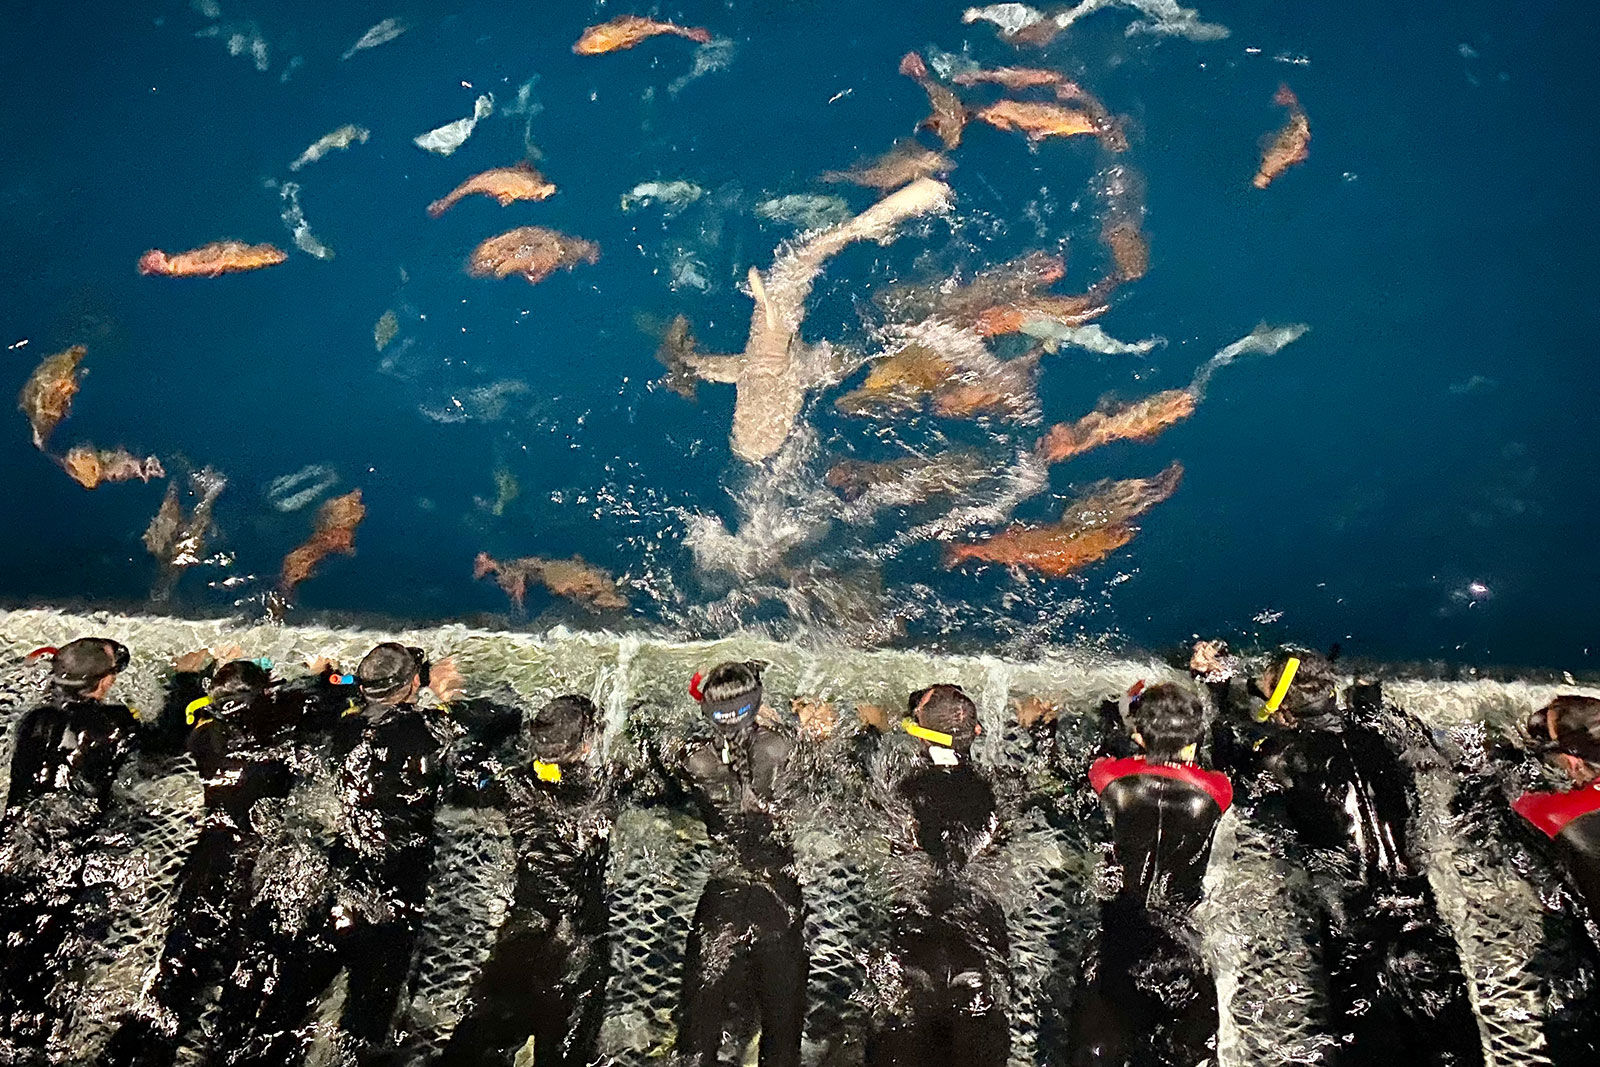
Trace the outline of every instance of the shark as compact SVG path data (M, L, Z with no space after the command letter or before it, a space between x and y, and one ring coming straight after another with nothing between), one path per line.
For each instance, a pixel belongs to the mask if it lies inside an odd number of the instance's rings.
M731 440L733 453L744 462L756 465L778 453L790 435L808 394L831 378L837 369L833 352L825 342L809 346L799 337L807 299L827 260L854 242L870 239L886 243L893 239L900 224L914 217L950 210L954 196L948 185L927 177L911 182L858 215L780 247L766 274L751 266L748 279L754 306L745 351L731 355L712 355L695 352L692 342L676 347L670 367L676 377L690 376L702 381L735 385L736 397Z

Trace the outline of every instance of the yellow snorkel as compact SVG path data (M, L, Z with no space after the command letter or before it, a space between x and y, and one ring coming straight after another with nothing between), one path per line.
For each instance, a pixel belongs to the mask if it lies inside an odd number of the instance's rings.
M212 698L208 695L192 701L186 706L185 713L186 724L191 726L195 725L198 712L212 704Z
M1265 722L1279 710L1288 692L1301 663L1297 657L1289 657L1270 698L1255 714L1256 721Z
M562 772L559 764L535 759L532 764L533 770L540 781L558 783L562 781Z
M954 738L952 734L936 731L919 725L909 719L903 719L901 724L904 730L912 736L931 744L947 748L953 748Z

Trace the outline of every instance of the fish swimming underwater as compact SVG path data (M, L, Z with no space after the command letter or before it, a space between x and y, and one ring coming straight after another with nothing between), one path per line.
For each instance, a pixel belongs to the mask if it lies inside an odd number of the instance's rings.
M929 97L932 110L930 116L918 125L917 129L927 129L940 139L948 150L959 146L969 115L968 110L955 92L932 78L921 56L915 52L908 52L902 59L898 69L901 74L914 79Z
M1263 189L1292 166L1309 158L1309 144L1311 137L1308 118L1297 97L1286 84L1280 84L1273 101L1289 111L1289 120L1270 142L1264 144L1261 164L1251 183L1257 188Z
M249 271L283 263L288 258L286 253L270 244L249 245L238 241L227 240L212 243L190 251L169 255L155 248L145 252L138 262L139 273L178 277L217 277L225 273Z
M18 396L18 408L30 421L34 445L42 451L57 426L68 414L73 400L80 387L79 365L86 355L86 346L76 345L62 352L48 356L40 362L25 383Z
M227 483L222 475L208 467L190 474L190 491L198 499L189 514L184 514L177 481L170 481L162 503L143 536L143 542L148 551L161 564L161 574L152 590L151 599L158 602L167 600L183 571L199 562L204 554L215 502Z
M312 143L290 166L291 171L297 171L308 164L318 161L330 151L336 149L346 149L354 143L364 143L370 138L370 129L351 124L339 127Z
M745 351L737 355L678 354L683 371L704 380L736 385L737 392L731 441L734 454L746 462L757 463L776 454L790 435L808 392L837 372L831 351L825 344L809 346L799 338L807 298L826 261L853 242L869 239L891 241L901 223L916 216L949 210L954 196L947 185L924 177L877 202L858 216L780 248L765 276L752 266L748 279L755 304Z
M702 44L709 43L712 38L710 31L704 28L686 27L633 15L622 15L602 24L587 27L572 48L574 54L593 55L631 48L651 37L668 34L681 36Z
M1189 417L1197 407L1195 397L1187 389L1163 391L1110 410L1092 412L1073 423L1062 423L1051 427L1038 443L1037 453L1045 462L1060 462L1115 440L1151 440L1169 426Z
M520 227L481 242L469 256L467 271L471 276L504 278L517 274L536 284L563 267L570 270L580 263L595 264L600 258L600 249L597 244L541 227Z
M503 207L519 200L539 201L547 198L557 192L557 187L526 162L509 167L491 169L470 177L445 196L429 204L427 210L428 216L437 218L468 195L480 194L494 198Z
M985 268L964 285L952 285L950 280L929 284L903 285L874 293L874 302L897 318L918 320L935 317L959 326L971 326L979 315L993 307L1020 300L1047 288L1065 276L1066 264L1062 256L1035 251L1007 262Z
M965 450L954 450L933 456L913 455L893 460L877 462L852 459L838 460L825 473L825 482L849 502L859 501L870 494L881 499L882 506L904 506L925 501L935 496L959 493L987 475L988 465L978 453Z
M981 84L996 84L1007 90L1015 92L1030 88L1053 87L1068 81L1064 74L1054 70L1020 67L1002 67L991 69L983 69L960 72L951 77L951 81L956 85L969 86Z
M1137 531L1129 522L1172 495L1181 480L1184 468L1176 462L1152 479L1133 479L1099 485L1067 506L1059 522L1040 525L1015 524L981 541L946 546L944 561L947 569L970 559L1028 569L1050 578L1064 577L1107 556L1130 542Z
M92 490L105 483L137 479L147 482L154 478L164 477L166 472L158 459L154 455L140 459L123 448L100 450L91 445L78 445L69 450L60 461L65 472L86 489Z
M1036 351L1008 360L999 360L973 332L937 319L892 331L898 345L884 358L875 362L861 386L835 400L837 409L849 415L871 414L874 410L899 411L921 408L926 400L936 414L947 417L972 417L980 415L1005 415L1027 419L1037 416L1036 378L1040 352Z
M376 47L394 40L406 32L408 26L400 20L393 18L386 18L369 29L341 56L341 60L347 60L359 51Z
M1119 281L1114 277L1099 281L1085 293L1065 296L1043 293L1027 296L1021 299L995 305L978 314L973 326L980 336L989 337L1024 332L1030 323L1052 322L1070 326L1078 326L1097 318L1109 310L1111 297Z
M413 143L425 150L444 156L450 156L470 137L479 121L491 115L494 110L494 99L492 94L479 95L475 102L472 115L447 123L413 139Z
M1085 111L1046 102L1003 99L975 111L974 117L1002 130L1022 132L1032 144L1053 136L1100 135L1101 126L1092 115Z
M299 584L313 575L318 564L333 553L355 555L354 532L366 515L361 490L357 489L348 494L329 499L322 504L318 512L311 537L286 555L282 565L278 590L286 600Z
M955 163L947 156L924 147L913 139L898 142L885 154L870 162L864 162L848 170L822 172L821 181L832 183L849 183L886 190L897 189L915 180L945 175L955 167Z
M579 556L564 560L529 557L506 561L497 560L481 551L474 561L474 580L492 575L519 611L523 608L529 580L541 582L553 595L572 600L593 610L614 610L627 608L628 602L619 590L617 581L603 569L586 562Z

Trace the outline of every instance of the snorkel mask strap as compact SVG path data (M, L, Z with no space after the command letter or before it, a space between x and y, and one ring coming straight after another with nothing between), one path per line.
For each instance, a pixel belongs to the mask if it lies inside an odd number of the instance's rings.
M1297 657L1289 657L1271 696L1266 703L1255 715L1256 722L1265 722L1279 710L1288 692L1301 663Z
M702 689L703 673L696 671L690 680L688 686L689 695L698 703L703 703L705 698Z

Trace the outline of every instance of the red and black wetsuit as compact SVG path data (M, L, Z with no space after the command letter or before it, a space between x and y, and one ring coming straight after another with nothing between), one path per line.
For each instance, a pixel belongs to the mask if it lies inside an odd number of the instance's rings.
M1232 787L1225 775L1191 764L1152 764L1137 756L1100 759L1091 768L1089 778L1110 820L1116 858L1124 874L1120 893L1103 906L1099 946L1086 962L1074 1008L1066 1054L1074 1067L1144 1064L1197 1065L1214 1061L1218 1018L1215 983L1181 927L1200 895L1216 825L1232 802Z
M1532 792L1523 794L1513 802L1513 809L1553 841L1559 857L1584 901L1592 922L1600 922L1600 777L1582 787L1564 792L1546 793Z

